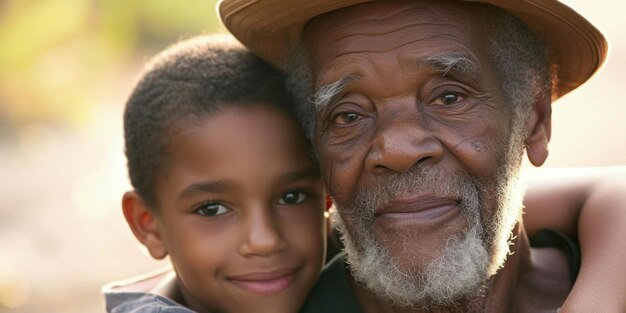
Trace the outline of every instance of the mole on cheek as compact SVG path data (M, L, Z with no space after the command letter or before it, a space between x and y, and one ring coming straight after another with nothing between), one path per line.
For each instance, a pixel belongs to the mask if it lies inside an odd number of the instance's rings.
M482 141L469 138L464 138L464 139L454 146L454 150L461 152L465 151L466 153L469 152L483 153L487 149Z
M472 144L476 152L482 152L483 150L483 144L479 141L474 141Z

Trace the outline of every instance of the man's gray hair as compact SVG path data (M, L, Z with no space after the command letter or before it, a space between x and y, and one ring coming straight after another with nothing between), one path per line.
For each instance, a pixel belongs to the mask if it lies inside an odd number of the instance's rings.
M488 33L487 52L494 64L496 74L499 79L501 88L507 101L512 105L514 115L512 121L515 125L525 122L526 117L536 98L540 96L549 96L556 92L554 79L556 71L551 65L548 44L539 38L523 23L511 14L499 8L492 7L485 11L485 18L487 22L485 29ZM334 84L320 87L313 95L313 79L311 75L306 52L299 46L295 46L292 50L284 65L287 75L287 86L293 94L296 104L295 113L302 126L307 137L312 140L314 134L316 109L330 101L339 89L345 86L346 80L341 80ZM457 62L463 58L451 58L450 62ZM520 129L518 126L512 129Z
M334 82L327 85L321 86L311 95L310 100L314 107L316 112L319 113L323 112L326 108L332 101L334 97L341 93L346 86L352 81L356 79L354 76L350 75L349 76L345 76L338 80Z

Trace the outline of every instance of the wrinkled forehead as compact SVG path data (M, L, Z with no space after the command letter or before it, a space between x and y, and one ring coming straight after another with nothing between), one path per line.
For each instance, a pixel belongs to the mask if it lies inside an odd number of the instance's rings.
M371 55L370 62L398 61L390 60L390 56L400 57L404 56L418 61L435 53L449 54L454 53L465 55L472 59L480 59L484 53L485 33L484 25L486 5L460 2L458 1L378 1L360 4L321 15L311 20L305 28L302 39L302 45L309 56L314 76L319 79L318 74L345 64L356 64L364 60L354 60L355 55ZM376 57L385 54L384 58Z

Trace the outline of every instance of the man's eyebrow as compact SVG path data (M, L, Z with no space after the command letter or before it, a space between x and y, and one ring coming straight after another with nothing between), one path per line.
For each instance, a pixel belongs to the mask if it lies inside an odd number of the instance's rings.
M466 77L474 81L480 81L480 74L479 67L475 61L470 57L461 53L450 53L448 54L444 54L431 56L422 61L422 63L431 67L437 72L445 76L449 75Z
M349 83L357 79L357 75L351 74L342 77L336 81L328 84L318 86L313 94L310 99L314 106L316 111L318 114L324 111L327 107L337 95L343 92L343 91Z
M216 181L208 181L192 183L180 192L179 196L180 198L185 197L200 193L213 193L222 192L233 187L234 183L228 180L218 180Z

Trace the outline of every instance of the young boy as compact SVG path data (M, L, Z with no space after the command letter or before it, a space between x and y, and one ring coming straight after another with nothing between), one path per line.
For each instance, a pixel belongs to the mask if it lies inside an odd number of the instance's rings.
M161 259L169 255L175 275L164 295L121 292L107 294L107 309L111 312L136 312L148 310L157 312L296 312L315 283L324 261L326 227L324 222L325 190L309 145L289 110L289 99L283 87L280 73L231 41L214 37L199 37L171 47L152 60L128 101L124 119L126 147L130 177L135 190L123 196L123 213L134 234L154 258Z
M317 279L324 260L326 236L324 209L328 208L322 183L308 143L290 112L288 95L283 85L281 74L242 48L231 39L223 37L198 37L169 47L149 63L128 101L124 122L129 174L135 190L125 194L123 200L124 215L133 233L154 258L161 259L169 255L173 269L137 280L111 284L104 289L109 312L297 312ZM588 195L589 188L568 187L557 198L561 200L546 207L534 202L535 211L529 209L532 223L569 230L575 225L583 198L572 203L571 193ZM538 212L554 208L560 213L547 222L540 220L546 215ZM586 291L583 285L579 299L597 290ZM540 195L557 189L544 185Z

